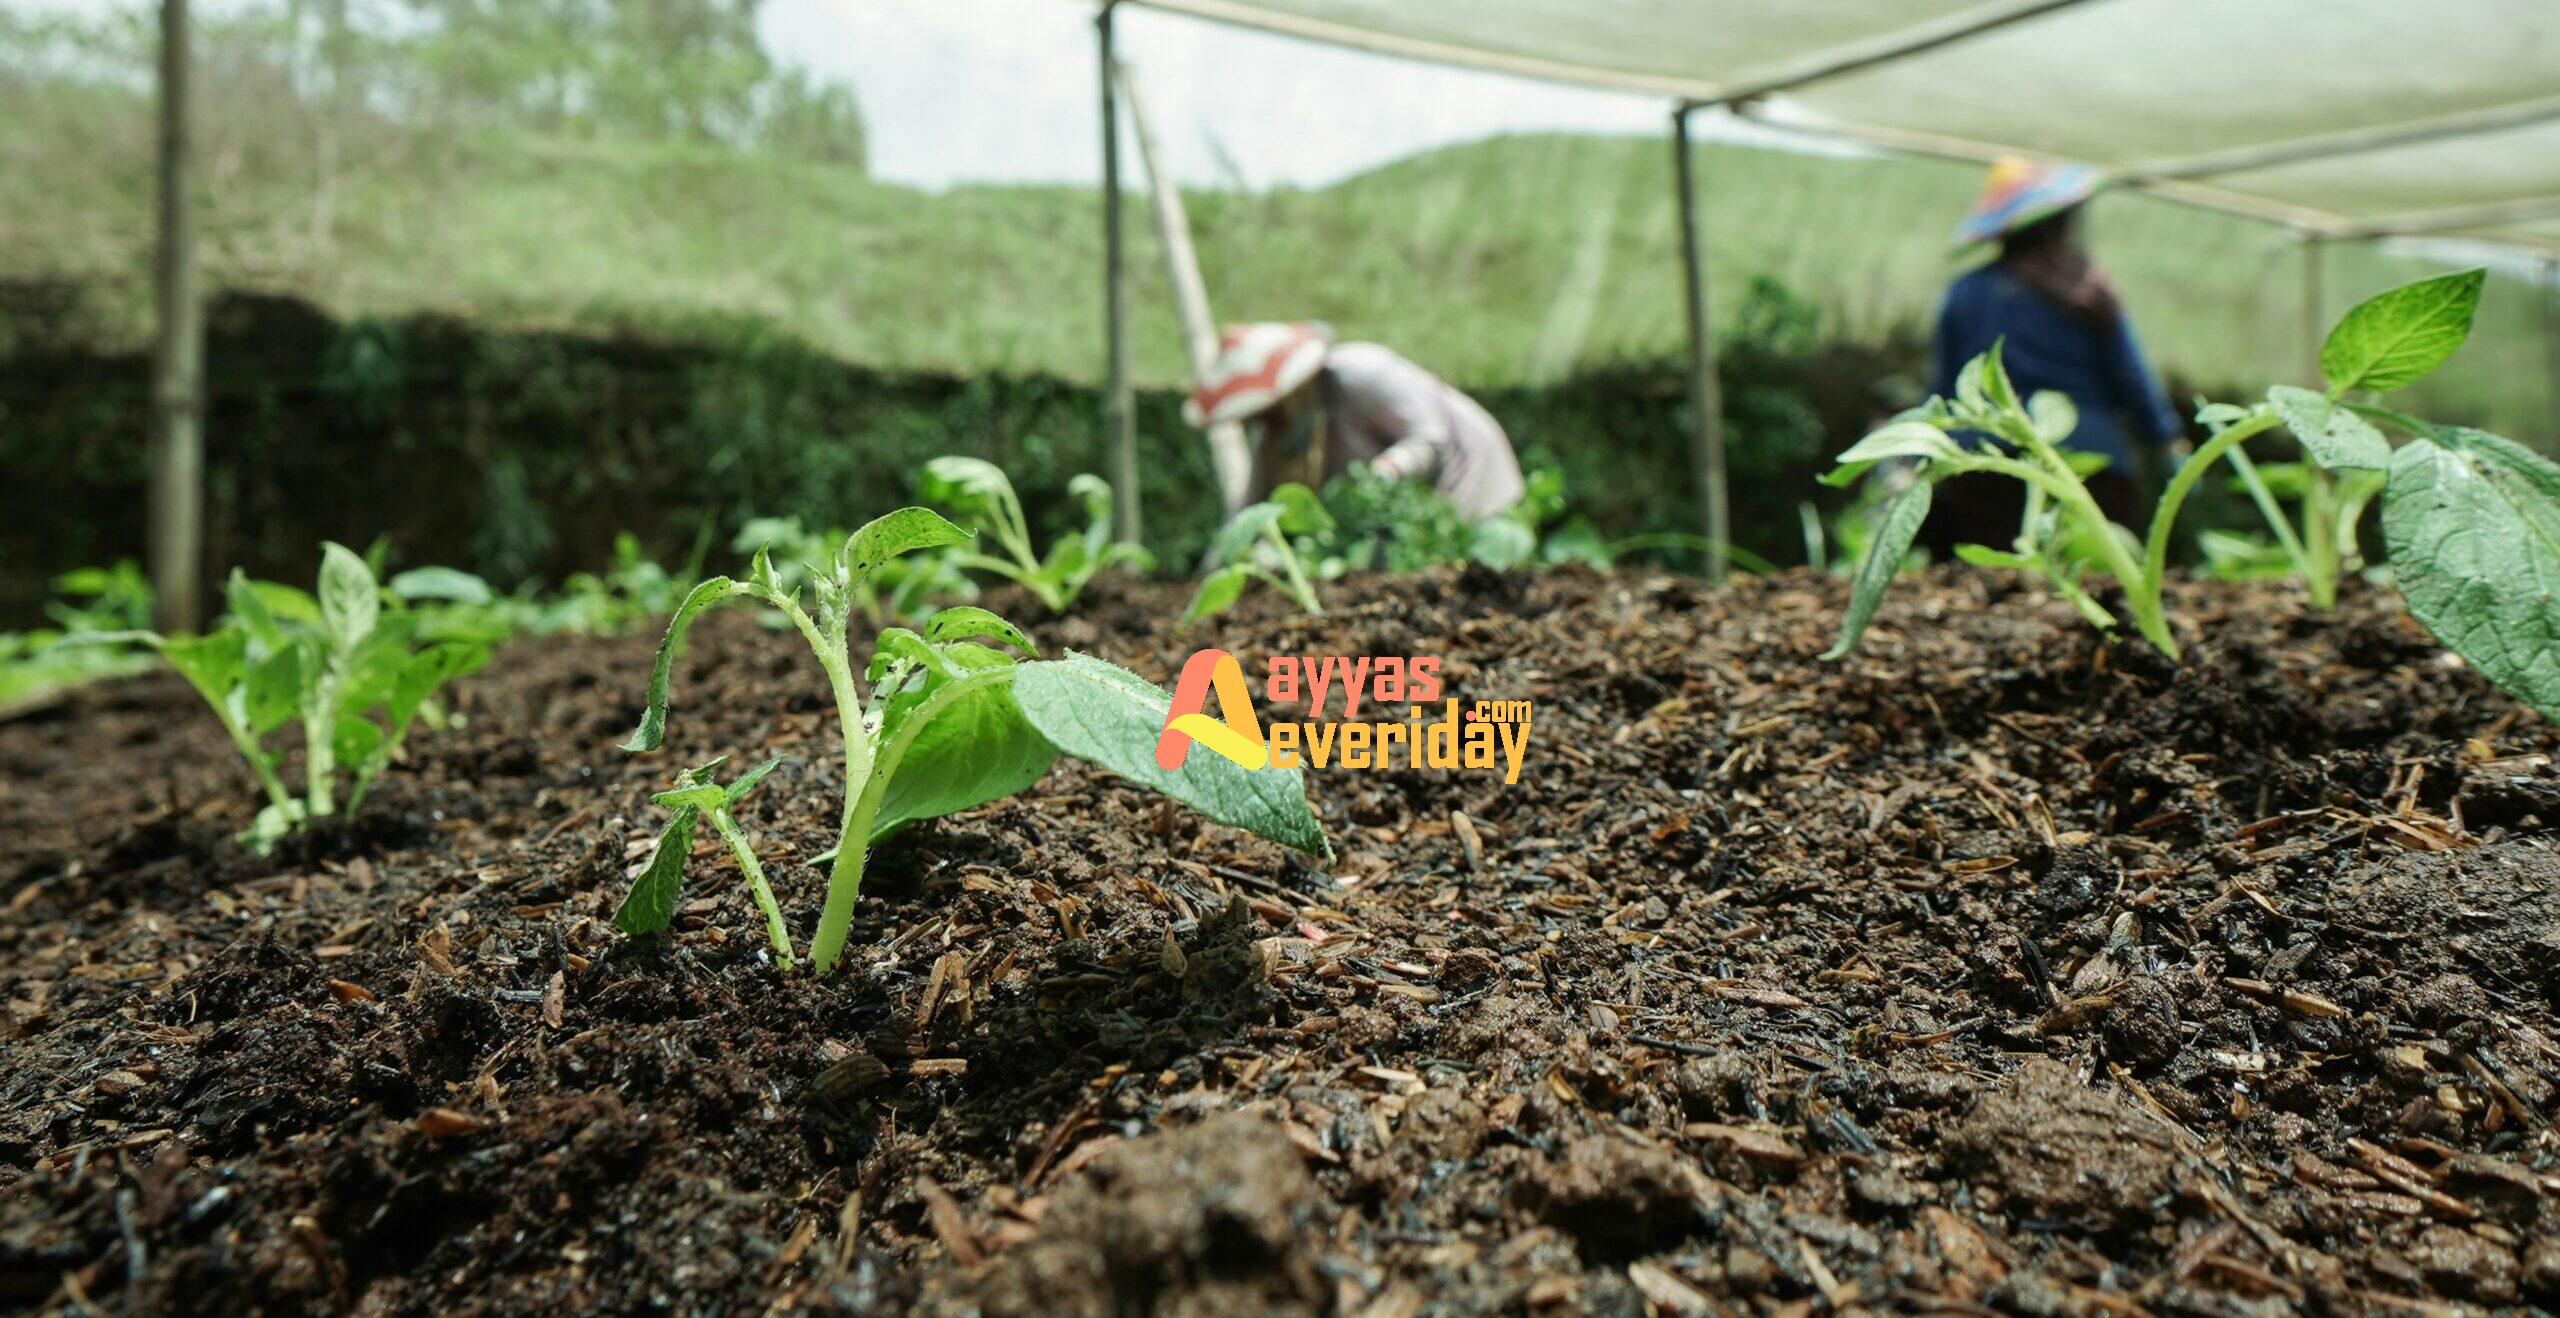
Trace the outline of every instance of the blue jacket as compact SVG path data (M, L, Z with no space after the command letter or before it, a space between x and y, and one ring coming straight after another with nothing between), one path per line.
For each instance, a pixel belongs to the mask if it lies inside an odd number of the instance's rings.
M2070 448L2104 455L2113 469L2133 473L2135 444L2150 448L2183 432L2183 425L2148 365L2125 318L2118 315L2110 331L2093 330L1995 261L1959 277L1950 287L1938 315L1933 393L1952 398L1958 373L1966 362L2001 341L2003 362L2022 400L2046 389L2067 394L2078 410L2078 428L2067 442Z

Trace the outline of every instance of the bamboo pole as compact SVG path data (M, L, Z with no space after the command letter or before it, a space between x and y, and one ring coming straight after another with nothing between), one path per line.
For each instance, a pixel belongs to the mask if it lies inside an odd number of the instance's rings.
M1141 543L1142 532L1126 322L1126 286L1119 149L1119 117L1113 68L1116 61L1113 24L1116 2L1104 4L1096 18L1100 75L1104 230L1105 237L1106 389L1104 403L1104 428L1110 455L1117 539L1124 543Z
M153 360L152 427L149 444L148 549L157 624L164 632L192 632L200 623L203 485L201 425L203 333L193 228L189 0L161 0L158 235L154 282L158 327Z
M1196 383L1205 381L1217 356L1219 341L1179 189L1165 170L1138 81L1129 65L1121 62L1115 69L1153 201L1153 214L1183 332L1191 376ZM1232 421L1213 424L1205 433L1225 513L1230 517L1243 507L1251 475L1251 457L1242 426Z
M1686 322L1690 351L1691 459L1694 480L1707 547L1707 578L1713 584L1726 579L1730 534L1727 471L1720 392L1708 315L1705 255L1701 245L1697 215L1689 115L1697 107L1684 103L1673 110L1672 121Z

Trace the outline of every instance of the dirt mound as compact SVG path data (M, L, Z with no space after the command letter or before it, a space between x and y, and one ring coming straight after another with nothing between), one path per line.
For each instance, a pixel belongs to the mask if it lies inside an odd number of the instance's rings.
M2064 1313L2560 1304L2560 945L2550 729L2441 656L2395 609L2357 593L2327 618L2272 590L2181 586L2171 599L2197 657L2175 670L2004 577L1942 571L1895 594L1855 659L1819 664L1842 607L1838 582L1794 574L1714 592L1673 577L1467 572L1336 583L1323 619L1257 597L1211 628L1177 626L1182 591L1106 580L1065 620L1003 601L1047 649L1087 648L1164 682L1203 644L1247 654L1437 654L1455 696L1535 702L1521 782L1427 769L1310 773L1339 862L1325 870L1072 762L1013 799L911 829L874 857L840 976L824 984L777 972L735 863L706 844L667 936L625 940L608 923L672 764L782 757L744 816L795 930L814 928L838 804L832 711L815 667L743 612L695 631L664 755L624 757L655 638L520 645L458 690L462 729L415 741L358 826L264 862L232 846L256 799L191 691L165 676L98 688L0 737L0 1304L55 1310L487 1311L1478 1312L2002 1308Z

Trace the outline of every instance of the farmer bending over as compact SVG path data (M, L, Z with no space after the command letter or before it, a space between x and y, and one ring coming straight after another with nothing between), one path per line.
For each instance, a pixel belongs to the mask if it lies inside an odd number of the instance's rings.
M2022 400L2046 389L2066 394L2076 408L2079 421L2066 446L2105 458L2108 466L2085 481L2101 511L2117 524L2132 525L2140 518L2139 449L2148 461L2182 438L2183 428L2135 340L2111 283L2078 244L2081 206L2098 185L2095 173L2082 165L2047 166L2008 158L1994 164L1982 193L1955 233L1959 246L1997 240L1998 257L1957 278L1946 294L1936 325L1933 393L1952 399L1961 366L1999 342L2003 363ZM1936 556L1945 558L1956 544L1970 542L2005 548L2016 538L2024 505L2024 487L2004 477L1975 473L1941 485L1920 540Z
M1278 484L1295 481L1317 489L1358 461L1386 478L1426 480L1471 520L1501 512L1519 499L1525 488L1515 455L1502 427L1474 400L1383 345L1364 342L1333 344L1330 328L1320 323L1263 322L1230 326L1207 378L1184 404L1184 418L1198 428L1228 421L1247 422L1256 438L1248 498L1262 499Z

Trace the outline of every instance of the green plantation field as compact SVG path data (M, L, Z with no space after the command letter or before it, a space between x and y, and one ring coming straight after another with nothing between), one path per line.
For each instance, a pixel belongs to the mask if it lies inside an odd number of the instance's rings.
M509 326L652 330L682 337L701 322L750 320L873 367L1094 377L1099 363L1099 208L1089 187L973 185L937 194L871 180L856 167L713 147L622 139L578 140L483 129L431 139L383 125L342 125L326 186L308 121L255 133L252 115L210 129L206 251L214 284L295 293L348 317L446 309ZM1496 139L1419 155L1321 189L1195 193L1187 198L1216 308L1225 317L1319 316L1476 385L1537 384L1596 363L1662 358L1679 351L1678 286L1667 147L1652 139L1553 135ZM1977 183L1972 168L1924 160L1852 159L1722 144L1701 151L1718 311L1729 319L1750 279L1770 275L1825 309L1827 334L1870 342L1924 325L1937 290L1957 266L1942 238ZM0 85L0 110L25 110L36 131L0 135L0 169L48 187L0 190L0 279L69 277L82 291L81 333L120 345L145 335L150 138L141 102L108 92ZM2282 231L2134 196L2102 201L2093 232L2165 374L2243 383L2299 371L2299 250ZM2427 407L2547 443L2554 439L2535 289L2504 276L2493 281L2474 352L2429 388ZM1183 361L1146 209L1131 207L1137 368L1143 381L1173 383ZM2329 314L2378 289L2453 262L2354 246L2328 257Z

